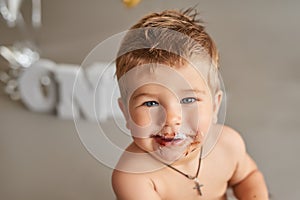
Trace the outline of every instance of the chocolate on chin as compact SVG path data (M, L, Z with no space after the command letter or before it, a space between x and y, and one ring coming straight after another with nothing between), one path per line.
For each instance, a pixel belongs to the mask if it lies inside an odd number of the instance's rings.
M184 140L179 142L181 143L177 144L174 142L172 142L172 145L162 145L158 144L157 149L156 151L150 153L154 156L160 160L164 161L163 162L171 164L172 163L184 156L184 154L189 146L191 144L192 140L191 138L187 138Z

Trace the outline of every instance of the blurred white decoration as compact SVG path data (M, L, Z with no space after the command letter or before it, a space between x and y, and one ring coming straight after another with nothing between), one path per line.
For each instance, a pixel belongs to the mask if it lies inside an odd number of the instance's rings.
M88 120L95 121L97 120L104 121L113 116L122 116L121 112L112 113L113 109L111 110L112 102L117 102L117 98L113 99L113 92L116 87L117 83L114 77L113 67L108 68L106 71L107 63L93 63L88 69L84 70L78 66L66 64L60 64L55 70L55 79L58 83L59 95L59 100L57 104L57 113L60 117L69 119L82 117Z
M83 117L89 120L97 120L104 121L110 117L123 115L119 110L109 108L112 106L117 106L117 98L119 97L116 80L113 77L113 67L107 68L107 63L96 63L86 70L80 70L80 67L76 65L62 64L58 65L52 61L40 58L38 50L26 24L21 13L21 7L24 0L0 0L0 13L9 27L17 27L26 39L22 41L14 41L12 45L8 46L0 46L0 54L9 64L9 69L5 71L0 71L0 81L5 85L4 89L13 101L21 99L27 108L36 112L51 112L55 111L60 117L70 119L74 117ZM32 0L32 24L33 28L37 28L41 26L41 0ZM130 7L137 5L140 0L124 0L125 4ZM76 87L73 86L76 82Z
M27 47L31 44L27 45L25 44L27 43L15 43L15 45L10 47L2 46L0 46L0 55L2 55L9 63L11 67L15 69L23 67L23 68L27 68L31 66L32 64L33 63L39 59L39 53L38 53L29 47Z
M25 22L21 13L21 8L23 0L0 0L0 13L3 18L11 29L13 27L18 27L20 31L24 36L25 40L17 42L15 40L11 46L0 46L0 54L9 64L9 68L5 71L0 71L0 80L5 86L5 92L9 95L11 99L16 100L20 100L20 95L18 89L18 84L11 84L13 83L17 83L18 76L40 58L37 48L34 41L29 37L32 37L28 30ZM32 0L32 27L37 28L41 26L41 0Z
M17 19L21 17L19 14L20 12L20 8L22 1L23 0L1 0L0 3L0 11L3 17L6 21L8 26L11 27L12 27L16 26L17 20Z
M32 0L32 23L33 27L40 27L42 25L41 22L41 0Z
M50 77L53 76L53 72L55 69L56 65L53 61L41 59L33 64L32 66L22 73L19 79L19 87L21 98L24 104L31 110L37 112L49 112L54 111L55 105L56 105L57 97L56 85L54 81L52 81Z
M20 11L21 5L23 0L0 0L0 12L2 16L6 21L8 26L11 27L15 27L16 25L19 21L23 21L23 17ZM32 25L35 27L40 27L41 25L41 0L32 0Z
M13 87L8 84L12 81L16 82L20 74L28 68L41 57L38 55L40 54L28 47L30 45L26 45L26 43L15 43L15 45L10 47L2 46L0 46L0 55L5 59L6 59L9 64L9 69L7 70L0 71L0 80L5 86L5 92L9 95L12 100L19 100L20 98L18 88L18 84Z
M114 78L114 68L111 67L106 70L107 63L95 63L85 71L81 70L79 66L67 64L57 64L49 60L44 59L40 59L20 75L19 82L20 97L27 108L35 112L51 112L56 111L57 115L63 119L84 118L93 121L104 121L113 116L123 116L120 110L112 109L111 106L117 106L117 99L120 95L113 96L113 92L119 92L116 81ZM13 89L16 84L14 81L9 89ZM2 79L6 79L5 74Z

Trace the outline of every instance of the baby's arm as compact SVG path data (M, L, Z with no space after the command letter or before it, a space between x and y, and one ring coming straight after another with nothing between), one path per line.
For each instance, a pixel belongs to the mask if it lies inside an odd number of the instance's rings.
M234 143L236 148L237 154L237 162L235 171L229 183L233 188L234 193L237 198L241 200L257 199L262 200L268 200L268 193L266 184L264 178L262 174L258 169L255 163L249 155L247 154L244 142L240 136L236 133L234 137Z
M148 178L147 177L140 174L134 174L122 172L116 170L113 172L112 179L112 186L118 200L142 200L140 199L147 200L161 200L160 196L158 194L155 190L155 187L152 181Z

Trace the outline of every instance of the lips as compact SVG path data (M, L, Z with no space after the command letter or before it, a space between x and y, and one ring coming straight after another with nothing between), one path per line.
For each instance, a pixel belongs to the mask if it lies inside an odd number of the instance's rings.
M154 138L157 143L163 146L167 146L179 144L187 138L187 136L185 134L181 133L176 133L178 134L173 133L172 134L160 135L155 135L151 137Z

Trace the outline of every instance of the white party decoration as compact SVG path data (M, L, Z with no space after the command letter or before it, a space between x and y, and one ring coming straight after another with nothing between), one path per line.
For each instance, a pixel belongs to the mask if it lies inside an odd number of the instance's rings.
M84 77L82 72L78 66L71 65L65 64L60 64L57 68L55 72L55 78L59 85L59 102L57 107L58 115L64 118L71 118L73 117L78 118L81 112L83 116L89 120L95 120L96 116L94 110L94 85L90 84L86 78ZM76 78L77 84L74 86ZM71 110L73 105L73 111Z
M51 72L52 74L56 65L55 63L49 60L40 60L35 62L31 67L24 71L18 80L19 82L19 89L22 101L30 110L37 112L52 112L55 107L57 97L56 92L56 87L54 81L50 82L48 86L44 88L46 95L44 93L43 88L41 84L41 78L47 76L51 76Z
M58 64L46 59L40 59L29 68L23 72L19 78L19 88L22 102L31 110L37 112L51 112L56 111L57 115L64 119L69 119L82 117L88 120L95 121L95 120L104 121L110 117L117 117L122 115L118 109L112 108L112 106L117 106L117 99L119 96L119 92L116 81L113 76L114 72L112 67L107 67L108 63L94 63L85 70L83 70L78 65L64 64Z

